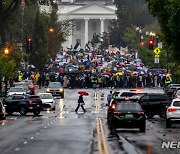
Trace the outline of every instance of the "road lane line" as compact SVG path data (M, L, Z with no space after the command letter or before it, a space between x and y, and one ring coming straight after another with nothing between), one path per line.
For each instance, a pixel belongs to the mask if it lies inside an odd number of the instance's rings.
M101 138L100 134L99 121L97 117L96 120L97 132L98 144L98 148L99 154L102 154L102 150L101 141L100 137Z
M104 153L107 154L109 154L106 140L103 127L102 122L100 118L97 119L99 119L100 127L102 133L102 137L104 149Z
M101 118L100 117L96 117L96 124L97 134L98 148L99 154L109 154L108 148L107 146L107 142L105 136L103 127ZM95 103L97 114L100 110L100 106L97 97L98 99L97 94L95 91Z

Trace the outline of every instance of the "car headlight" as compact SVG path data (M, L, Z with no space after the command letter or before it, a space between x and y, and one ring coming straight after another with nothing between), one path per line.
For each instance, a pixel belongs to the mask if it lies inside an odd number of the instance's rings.
M48 88L47 87L46 92L50 92L50 89Z
M61 93L62 92L65 90L62 88L59 89Z

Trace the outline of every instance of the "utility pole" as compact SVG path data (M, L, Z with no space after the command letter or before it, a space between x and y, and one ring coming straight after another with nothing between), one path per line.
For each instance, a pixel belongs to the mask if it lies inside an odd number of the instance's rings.
M21 39L23 44L24 40L24 31L23 33L24 25L24 12L25 4L25 0L21 0L22 11L21 18Z

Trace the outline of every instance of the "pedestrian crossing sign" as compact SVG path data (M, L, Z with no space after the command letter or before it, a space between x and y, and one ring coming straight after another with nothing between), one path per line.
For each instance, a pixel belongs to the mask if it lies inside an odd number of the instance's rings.
M154 49L154 53L157 55L159 55L161 51L160 50L158 47Z

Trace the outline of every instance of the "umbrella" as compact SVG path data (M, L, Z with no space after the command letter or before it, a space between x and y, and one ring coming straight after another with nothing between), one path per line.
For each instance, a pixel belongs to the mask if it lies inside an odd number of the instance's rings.
M78 94L86 96L90 95L85 91L79 91Z
M124 74L121 72L117 72L116 75L120 75L120 76Z

